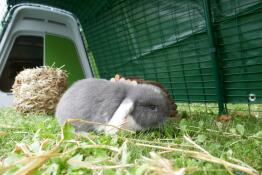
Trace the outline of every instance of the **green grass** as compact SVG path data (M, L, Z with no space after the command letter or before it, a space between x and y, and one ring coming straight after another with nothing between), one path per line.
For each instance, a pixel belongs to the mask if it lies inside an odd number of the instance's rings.
M121 132L117 135L109 136L102 134L89 133L87 134L75 134L70 126L66 125L63 132L66 139L59 146L57 154L50 156L33 174L37 174L121 174L161 174L160 169L162 161L167 166L169 165L174 171L182 168L186 168L186 174L229 174L230 170L227 170L224 166L194 157L187 153L182 153L176 150L166 151L162 149L177 148L183 151L190 150L201 152L184 138L185 135L192 139L193 141L214 156L224 160L244 166L246 164L261 172L262 168L262 119L253 117L235 114L230 122L219 122L215 120L216 116L213 112L207 112L199 110L195 110L190 115L185 112L181 112L179 120L169 120L165 125L158 129L154 129L138 132L134 134ZM45 142L42 147L46 151L53 149L59 141L61 137L61 129L53 116L31 114L25 115L19 114L10 108L0 109L0 173L1 168L11 164L18 160L39 154L40 145ZM16 164L3 173L4 175L11 174L25 166L28 162L20 163ZM18 149L22 147L21 142L29 150L32 155ZM104 169L110 165L118 165L123 168L109 169ZM244 175L241 171L230 169L233 174ZM239 159L242 163L236 162L232 158ZM153 148L153 146L162 146L159 148ZM144 143L151 147L145 147ZM84 163L81 167L79 162ZM90 170L93 168L98 170ZM15 152L16 145L18 145Z

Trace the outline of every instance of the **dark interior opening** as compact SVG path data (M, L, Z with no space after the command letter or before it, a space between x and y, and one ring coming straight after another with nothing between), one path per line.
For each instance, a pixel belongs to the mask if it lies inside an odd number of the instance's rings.
M43 37L35 36L20 36L18 37L17 37L12 48L7 61L5 65L4 69L0 76L0 90L4 92L10 92L16 76L18 73L26 68L32 68L43 65Z

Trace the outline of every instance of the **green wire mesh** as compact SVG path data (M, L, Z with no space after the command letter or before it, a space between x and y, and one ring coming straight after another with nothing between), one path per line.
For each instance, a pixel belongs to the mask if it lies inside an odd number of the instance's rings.
M216 101L214 90L214 81L212 77L212 68L208 51L207 37L205 33L205 22L199 8L194 8L194 4L190 3L175 3L171 1L162 2L160 1L143 1L135 2L130 0L121 2L120 4L114 5L107 11L89 23L87 30L90 47L96 57L96 62L99 69L101 77L109 78L119 73L125 76L131 75L158 81L163 83L177 101L199 102Z
M225 93L224 93L227 103L242 103L241 108L236 109L239 111L248 111L250 115L253 110L253 115L257 115L262 110L261 105L255 105L262 102L262 68L262 2L258 0L251 0L247 1L241 0L221 0L218 4L213 4L214 20L214 25L217 41L218 54L220 58L221 62L220 66L223 74L223 85ZM233 110L235 105L229 104L227 106L228 110ZM253 103L249 98L253 94L256 99Z
M203 5L203 0L141 0L137 1L131 0L88 0L84 1L74 0L8 0L8 6L23 2L31 2L49 5L67 10L75 14L79 19L84 30L88 45L88 53L94 60L101 78L110 78L117 74L125 76L138 76L146 79L159 81L167 88L174 99L179 103L184 103L187 108L180 109L192 111L191 106L202 106L205 111L216 108L217 98L215 81L211 57ZM219 62L219 74L222 78L223 95L229 111L234 109L252 112L261 112L258 104L262 102L262 25L262 0L218 0L211 1L212 23L214 31L216 51ZM256 99L253 103L249 97L253 95Z

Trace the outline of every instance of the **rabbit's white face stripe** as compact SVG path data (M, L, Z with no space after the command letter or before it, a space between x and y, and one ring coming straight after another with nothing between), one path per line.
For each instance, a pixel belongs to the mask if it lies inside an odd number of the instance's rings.
M131 100L127 98L123 100L123 101L115 112L113 116L108 123L109 125L118 126L116 127L121 127L126 121L127 116L133 111L134 107L134 102ZM118 129L113 127L107 126L105 129L106 133L111 134L117 133Z

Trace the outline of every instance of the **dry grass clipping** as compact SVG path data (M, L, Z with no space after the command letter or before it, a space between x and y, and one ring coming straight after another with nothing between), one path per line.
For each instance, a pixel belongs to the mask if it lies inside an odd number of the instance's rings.
M54 144L50 150L44 150L45 145L50 141L46 140L42 141L39 150L36 152L32 152L26 144L22 143L18 143L15 148L14 152L22 152L25 156L18 160L8 165L3 165L3 164L0 159L0 174L2 174L7 171L14 167L18 164L24 164L20 168L13 173L13 175L29 175L34 174L36 170L40 168L50 159L54 157L64 156L72 151L74 151L81 147L87 149L93 148L97 148L106 149L116 153L120 152L119 148L108 145L83 145L79 144L78 147L72 149L74 150L70 150L67 152L63 152L61 145L66 142L64 132L65 125L61 127L61 139L55 145ZM127 164L105 165L96 165L95 162L90 162L78 160L71 158L66 162L70 165L76 167L86 168L92 170L97 170L118 169L135 166L132 164ZM70 122L71 121L66 121L65 124Z
M60 97L65 90L67 85L66 83L67 79L67 75L65 71L59 68L56 68L44 66L45 67L39 67L31 69L26 69L22 71L16 76L14 84L12 90L14 95L14 99L13 103L17 111L25 113L31 112L52 114L58 102Z
M2 174L17 166L17 164L22 164L25 166L20 166L14 173L14 175L28 175L33 174L36 170L40 168L49 160L54 157L66 157L69 153L74 151L80 148L84 149L97 148L106 149L112 151L115 155L113 156L115 160L113 164L108 165L102 164L105 159L101 159L101 161L96 161L80 160L75 157L71 157L66 163L74 167L90 169L90 170L103 172L103 170L112 169L120 169L131 167L135 167L142 166L138 161L133 164L128 164L128 149L127 145L129 141L125 140L121 147L116 147L108 145L104 145L94 144L94 140L90 145L80 141L74 140L66 140L65 137L65 124L61 129L61 140L52 145L51 149L45 150L45 145L47 145L49 141L47 140L42 141L40 146L38 150L34 152L29 149L28 145L21 143L16 145L15 152L20 152L24 153L24 157L7 165L6 165L0 161L0 174ZM184 136L184 139L194 147L189 149L188 148L184 149L181 145L159 146L159 144L147 144L136 142L139 140L135 140L135 144L136 146L153 148L156 152L150 152L150 158L144 157L142 155L143 161L142 163L146 165L143 174L162 175L162 174L171 175L183 175L189 171L189 168L180 168L176 170L174 169L171 161L165 158L160 156L159 150L165 151L165 153L172 152L176 152L181 153L193 158L204 161L221 165L225 167L229 174L234 174L234 171L240 171L246 174L251 175L257 175L260 173L250 166L239 160L235 159L234 160L235 163L229 162L220 158L216 157L212 155L206 150L202 147L196 143L188 136ZM66 142L74 143L78 146L67 150L63 149L61 145ZM66 123L71 123L74 121L66 121Z
M150 157L152 158L143 157L145 161L147 161L149 164L145 173L145 174L158 175L184 175L186 170L185 168L181 168L175 171L173 168L171 161L167 159L162 157L156 153L154 152L150 152Z
M165 151L172 152L179 152L184 154L190 157L205 161L213 163L222 165L225 167L229 174L232 174L232 170L235 170L243 172L249 175L257 175L260 173L259 172L250 166L244 165L239 164L239 161L236 165L236 163L232 163L212 155L204 149L199 145L198 145L188 136L184 136L184 139L188 142L195 146L194 147L198 149L199 151L189 149L176 148L170 147L166 147L155 145L150 144L136 143L137 146L141 146L146 147L153 148Z

